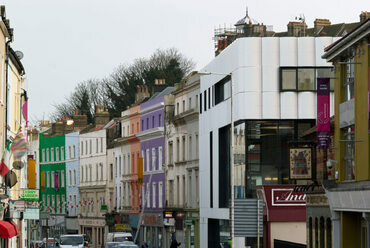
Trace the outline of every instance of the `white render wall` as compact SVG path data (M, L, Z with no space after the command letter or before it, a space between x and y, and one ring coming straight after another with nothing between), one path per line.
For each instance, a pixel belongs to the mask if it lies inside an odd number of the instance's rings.
M200 71L228 74L231 73L234 86L233 99L234 121L246 119L316 119L316 92L280 92L279 69L282 66L330 66L321 57L324 48L334 42L332 37L250 37L237 39ZM199 142L200 166L199 170L200 192L200 226L201 247L207 247L207 218L220 219L229 219L229 209L222 209L218 208L218 159L218 129L230 123L230 98L211 108L206 111L202 110L199 120ZM204 91L210 87L226 76L213 74L201 76L200 94L204 95ZM213 130L213 208L210 208L210 186L209 135ZM333 96L331 92L331 103L333 103ZM335 109L331 108L331 116Z

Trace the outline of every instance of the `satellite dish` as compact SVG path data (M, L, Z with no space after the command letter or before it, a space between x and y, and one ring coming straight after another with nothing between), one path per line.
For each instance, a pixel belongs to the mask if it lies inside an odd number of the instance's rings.
M15 53L19 60L21 60L24 56L23 52L19 51L15 51Z
M4 194L0 194L0 200L8 199L10 197L8 195Z
M22 161L14 161L13 164L13 168L17 170L19 170L23 168L24 166L24 162Z

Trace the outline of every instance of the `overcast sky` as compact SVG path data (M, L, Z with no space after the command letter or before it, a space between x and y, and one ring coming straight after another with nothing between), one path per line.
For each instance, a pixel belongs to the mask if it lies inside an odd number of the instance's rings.
M232 25L245 16L245 9L248 4L250 17L261 23L273 25L274 31L285 31L287 23L303 13L308 27L312 27L315 18L328 18L332 23L347 22L358 22L361 10L370 10L370 1L366 0L252 0L105 0L0 0L1 5L5 4L7 16L15 33L15 40L12 45L15 50L21 50L24 54L22 61L26 70L27 84L30 99L29 112L31 121L47 119L53 110L53 103L60 103L68 96L77 83L92 78L102 78L108 76L119 64L131 64L135 58L150 56L157 48L164 49L174 47L197 64L195 69L201 69L214 57L213 32L215 27Z

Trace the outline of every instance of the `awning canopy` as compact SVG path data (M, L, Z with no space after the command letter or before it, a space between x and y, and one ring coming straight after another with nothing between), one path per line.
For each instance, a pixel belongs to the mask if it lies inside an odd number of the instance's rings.
M6 221L1 221L0 219L0 237L4 239L6 239L11 238L18 235L18 232L17 227L15 223Z

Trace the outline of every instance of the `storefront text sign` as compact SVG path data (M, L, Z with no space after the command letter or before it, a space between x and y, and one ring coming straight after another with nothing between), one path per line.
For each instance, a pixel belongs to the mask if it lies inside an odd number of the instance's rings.
M24 213L23 218L26 219L33 219L37 220L40 219L39 212L40 214L39 209L26 209L26 211Z
M21 192L20 197L22 200L33 201L38 201L39 199L39 191L37 190L26 189L22 189Z
M330 78L317 78L317 147L320 149L326 149L329 147L330 123Z
M296 192L291 189L283 188L285 189L274 188L276 189L271 189L272 202L272 206L305 206L306 204L306 194L305 194L301 192Z
M21 212L25 211L25 201L13 200L15 201L10 201L10 211L16 211Z

